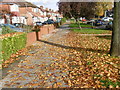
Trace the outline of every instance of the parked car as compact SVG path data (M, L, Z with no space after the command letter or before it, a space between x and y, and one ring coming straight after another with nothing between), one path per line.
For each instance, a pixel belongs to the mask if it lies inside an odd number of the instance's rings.
M48 24L54 24L55 22L51 19L47 19L49 20L45 21L42 23L43 25Z
M113 28L113 22L112 21L110 22L106 25L106 29L108 29L112 30Z
M111 17L103 17L101 20L106 22L107 20L109 23L110 19L112 22L113 18Z
M36 25L41 26L43 25L42 22L36 22Z
M25 24L21 23L14 23L13 25L17 27L21 27L26 26Z
M47 23L49 22L45 21L41 24L44 25L49 24Z
M49 19L47 20L48 24L53 24L55 22L51 19Z
M9 24L2 24L2 26L7 27L8 27L13 30L19 32L23 32L23 28L17 28L16 26Z
M82 19L83 22L88 21L86 19Z
M103 22L100 20L96 20L92 23L94 24L92 25L99 26L103 25Z
M94 19L91 19L87 21L87 24L93 24L91 23L96 21Z

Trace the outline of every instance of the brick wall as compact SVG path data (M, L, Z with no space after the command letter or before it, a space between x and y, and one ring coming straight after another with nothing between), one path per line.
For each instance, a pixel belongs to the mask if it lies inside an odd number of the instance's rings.
M33 44L36 40L36 32L31 32L27 34L27 42L26 46L29 46Z
M39 30L38 35L39 39L41 39L42 35L46 35L52 33L55 28L54 25L50 24L52 25L45 25L41 27L40 28L40 32ZM36 32L31 32L27 34L27 45L25 46L30 46L31 45L35 42L37 41L36 36Z

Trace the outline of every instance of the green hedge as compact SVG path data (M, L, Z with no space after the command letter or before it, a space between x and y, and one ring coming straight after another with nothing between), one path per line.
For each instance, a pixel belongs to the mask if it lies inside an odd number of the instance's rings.
M16 32L16 31L13 30L8 27L2 27L2 31L1 34L4 34Z
M59 23L61 24L65 23L67 19L66 18L62 18L61 22Z
M26 45L26 33L21 33L23 34L16 34L11 37L7 37L2 39L0 39L0 43L2 47L0 49L0 55L1 53L0 57L1 55L0 60L4 59L3 60L9 59L12 54L17 52L19 50L25 47Z

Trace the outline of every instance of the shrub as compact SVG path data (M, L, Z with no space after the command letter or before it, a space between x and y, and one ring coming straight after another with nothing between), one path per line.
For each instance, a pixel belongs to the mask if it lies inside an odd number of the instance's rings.
M61 23L62 24L66 22L66 18L62 18Z
M8 27L2 27L2 31L1 34L4 34L16 32L16 31L13 30Z
M19 50L25 47L26 43L26 33L21 33L19 34L15 33L9 37L7 37L0 39L0 43L2 47L0 49L0 53L1 55L0 60L4 59L3 60L9 59L12 54L17 52Z

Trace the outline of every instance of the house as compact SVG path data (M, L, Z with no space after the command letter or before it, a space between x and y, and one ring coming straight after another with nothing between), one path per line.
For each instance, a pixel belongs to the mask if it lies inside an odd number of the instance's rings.
M4 14L5 23L12 23L10 24L15 23L19 23L20 22L19 11L18 5L17 5L13 3L7 3L5 4L6 3L2 4L2 10L7 12L9 13Z
M48 20L47 13L47 9L43 9L45 8L42 6L40 6L39 11L40 9L41 21L43 22Z
M19 1L18 3L18 0L3 0L2 5L2 9L7 11L11 13L7 14L5 14L5 23L10 23L11 24L18 23L22 23L28 25L33 25L33 24L35 20L34 16L35 17L38 15L36 15L32 12L32 8L34 8L38 7L33 4L29 2L24 1L26 0L21 0L24 2Z
M21 23L22 23L26 25L32 25L32 16L28 14L30 13L27 13L27 11L25 7L19 7L19 10L21 18L22 18Z
M33 13L37 11L34 10L37 10L38 7L35 5L29 2L25 2L27 1L23 2L17 2L18 5L19 3L20 16L24 19L22 20L23 22L22 23L29 25L34 25L36 21L39 21L39 17L38 19L39 15L40 14Z
M20 23L21 22L20 19L19 6L16 4L11 2L7 2L8 1L6 0L6 2L1 2L3 3L1 4L2 8L2 11L6 11L7 13L4 14L4 16L5 22L3 23L10 23L11 24L16 23ZM5 0L3 0L3 1L4 1Z
M3 0L3 1L0 6L0 21L1 19L0 23L8 23L12 24L17 23L22 23L26 25L35 25L35 23L40 21L43 22L48 20L49 19L53 19L54 21L58 20L55 18L58 18L59 14L57 11L57 13L50 9L46 8L44 10L44 7L42 6L39 7L31 3L24 0Z
M0 4L0 24L4 24L5 22L5 20L4 15L8 13L9 12L7 12L3 10L2 9L2 4Z

